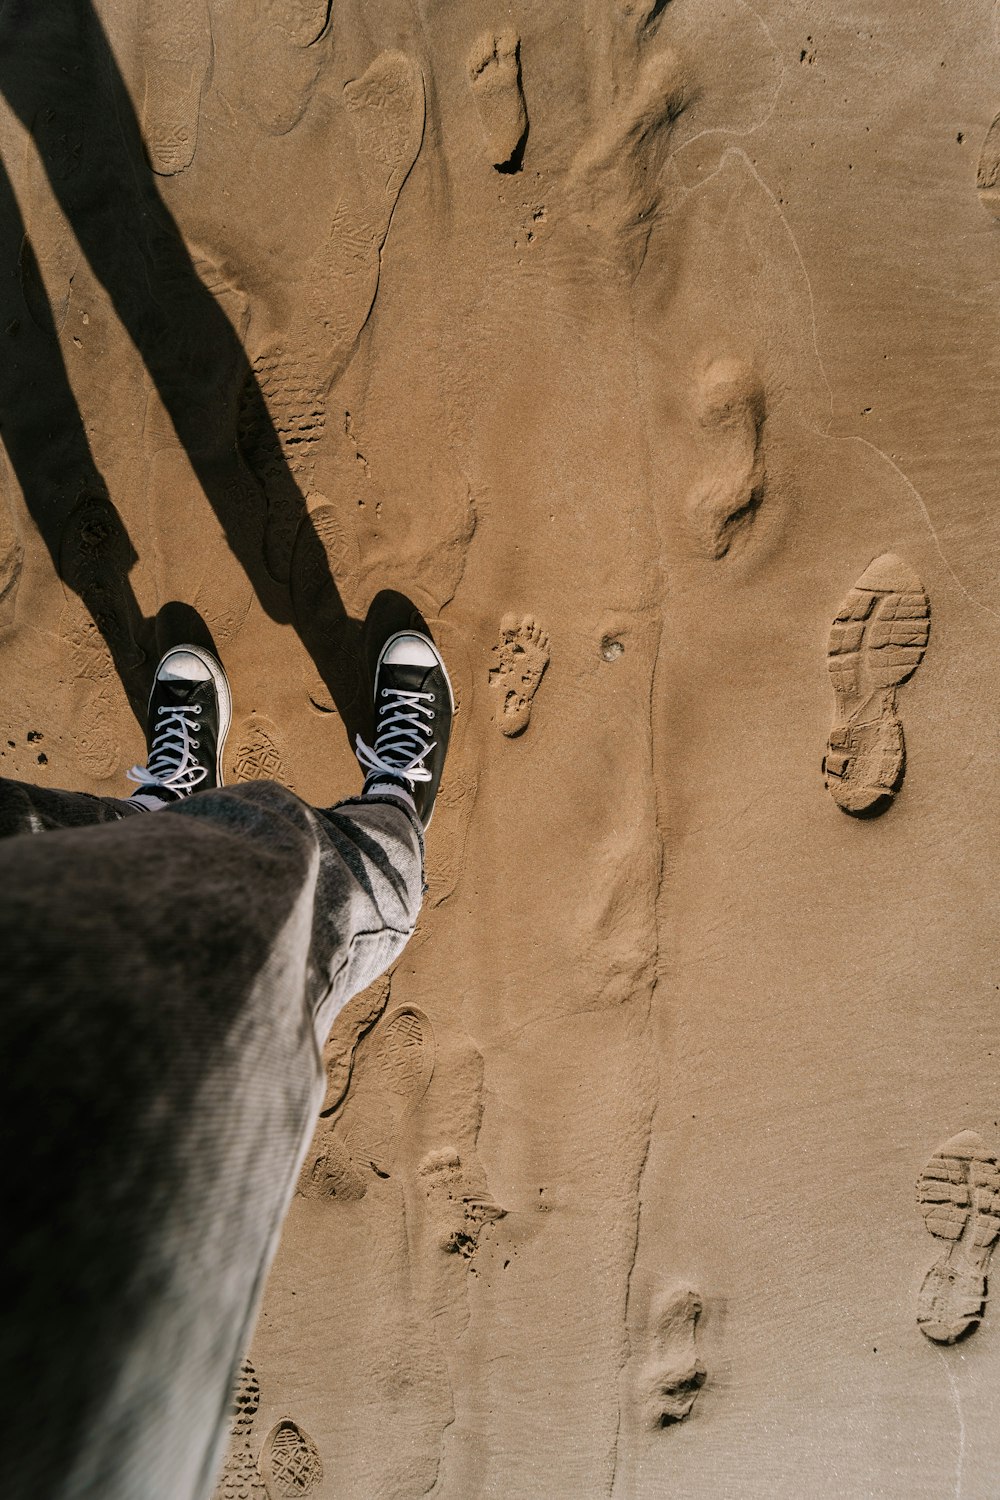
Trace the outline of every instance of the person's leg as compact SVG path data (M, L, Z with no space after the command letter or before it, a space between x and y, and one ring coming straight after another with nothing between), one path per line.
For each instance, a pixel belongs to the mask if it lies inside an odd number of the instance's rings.
M116 822L138 809L128 800L98 797L90 794L43 787L8 779L0 779L0 839L19 834L30 834Z
M341 1005L392 962L413 930L422 892L422 822L407 805L417 782L401 777L391 790L319 812L270 782L213 790L111 826L53 832L47 839L13 839L0 846L0 886L11 895L0 908L0 1045L17 1061L4 1130L17 1218L1 1252L10 1305L18 1310L0 1331L0 1363L11 1430L32 1433L9 1460L4 1493L23 1496L185 1499L207 1495L224 1430L228 1393L322 1095L320 1046ZM371 752L396 776L402 764L382 737Z

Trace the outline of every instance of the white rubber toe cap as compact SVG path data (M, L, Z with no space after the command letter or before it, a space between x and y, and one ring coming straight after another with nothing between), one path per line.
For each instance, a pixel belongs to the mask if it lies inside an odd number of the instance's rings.
M391 642L382 659L388 665L407 665L430 667L437 664L438 658L427 639L421 635L406 633L399 636Z
M200 656L189 651L179 650L170 653L157 672L157 679L163 681L207 681L213 676L208 665Z

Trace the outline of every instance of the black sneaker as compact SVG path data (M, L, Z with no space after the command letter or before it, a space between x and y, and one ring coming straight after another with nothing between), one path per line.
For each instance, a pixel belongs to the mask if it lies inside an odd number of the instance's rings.
M371 749L357 736L357 757L366 774L363 792L398 787L410 794L424 828L429 826L445 760L454 710L452 689L442 657L428 635L412 630L395 632L386 641L379 654L375 674L375 740Z
M147 766L134 766L127 776L139 785L131 800L152 808L157 802L170 803L198 791L222 786L222 754L231 719L231 694L223 668L213 654L195 645L180 645L163 655L155 674L148 707L147 728Z

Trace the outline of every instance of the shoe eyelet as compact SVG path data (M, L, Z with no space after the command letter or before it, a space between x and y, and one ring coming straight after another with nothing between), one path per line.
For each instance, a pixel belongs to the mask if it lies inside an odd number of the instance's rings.
M193 740L189 743L191 743L192 748L196 749L199 748L199 740Z

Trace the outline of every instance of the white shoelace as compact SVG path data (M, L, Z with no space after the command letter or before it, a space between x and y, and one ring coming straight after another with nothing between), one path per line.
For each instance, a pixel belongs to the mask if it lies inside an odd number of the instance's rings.
M433 773L421 763L437 742L428 739L435 695L431 693L383 688L380 696L389 701L379 706L374 748L367 747L359 734L356 738L356 751L359 762L369 774L378 773L393 777L403 777L411 782L430 781Z
M182 708L160 707L149 760L146 767L135 766L127 773L128 779L143 787L164 787L182 796L192 792L208 773L207 767L199 764L191 751L199 749L199 741L192 736L198 733L201 704Z

